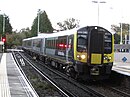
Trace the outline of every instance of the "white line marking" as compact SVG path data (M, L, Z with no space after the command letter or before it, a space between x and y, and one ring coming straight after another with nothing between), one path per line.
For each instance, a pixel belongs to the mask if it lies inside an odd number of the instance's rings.
M0 65L0 97L11 97L10 93L10 89L9 86L7 73L6 64L6 53L3 53L3 54Z

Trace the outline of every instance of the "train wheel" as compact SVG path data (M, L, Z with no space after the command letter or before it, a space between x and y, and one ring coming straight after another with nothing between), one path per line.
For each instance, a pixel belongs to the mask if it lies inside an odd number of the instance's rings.
M51 66L54 67L55 67L56 63L53 61L51 61Z
M33 56L33 59L36 60L36 56Z
M66 70L66 74L70 77L75 78L76 77L76 73L73 67L67 67Z
M46 65L50 65L50 62L48 58L45 58L45 63Z
M42 56L39 56L39 60L42 61Z
M55 68L59 69L59 65L56 61L55 66Z

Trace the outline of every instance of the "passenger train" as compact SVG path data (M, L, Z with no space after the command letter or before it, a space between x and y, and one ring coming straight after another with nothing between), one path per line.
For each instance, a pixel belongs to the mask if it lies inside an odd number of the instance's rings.
M113 67L114 49L114 39L113 35L109 31L102 27L98 26L87 26L81 28L64 31L52 33L53 34L48 34L38 35L40 36L24 39L23 40L23 50L35 58L42 60L45 63L54 67L58 69L62 69L68 75L73 78L87 80L87 79L98 80L107 79L111 73L112 65Z

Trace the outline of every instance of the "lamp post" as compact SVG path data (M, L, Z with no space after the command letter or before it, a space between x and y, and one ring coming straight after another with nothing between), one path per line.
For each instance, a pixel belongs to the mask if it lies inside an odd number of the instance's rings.
M121 29L120 40L120 44L123 44L122 39L122 19L121 22ZM120 18L123 19L123 18L124 17Z
M38 14L37 12L38 18L38 22L37 26L38 24L37 29L37 36L39 33L39 29L40 25L39 27L40 24L39 20L40 22L40 14L41 10L39 8L38 10Z
M130 23L129 26L129 40L128 44L130 44Z
M5 52L6 48L6 40L5 29L5 25L6 15L4 14L2 14L3 18L3 24L2 31L1 40L3 43L2 48L2 52ZM1 11L1 10L0 9L0 11Z
M99 9L100 11L99 7L99 3L107 3L104 1L92 1L93 3L97 3L98 5L98 26L99 24Z
M120 40L120 44L124 44L122 42L122 22L121 25L121 31Z
M3 23L2 32L1 39L2 41L2 37L5 33L5 19L6 15L4 13L0 15L4 16L3 17ZM1 10L0 9L0 11L1 11Z
M1 37L0 37L2 41L2 34L1 34ZM1 13L1 10L0 10ZM1 14L0 15L1 15ZM3 33L3 32L2 32Z
M3 36L5 32L5 19L6 15L4 13L3 16Z

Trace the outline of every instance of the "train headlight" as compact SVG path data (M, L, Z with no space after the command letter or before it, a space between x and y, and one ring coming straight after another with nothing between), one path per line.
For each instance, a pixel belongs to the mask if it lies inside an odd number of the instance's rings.
M108 56L104 56L104 60L108 60Z
M112 58L111 56L104 56L104 60L110 61Z
M81 59L80 55L77 55L77 57L80 61Z
M81 57L79 56L81 55L77 55L77 58Z
M109 59L110 60L113 58L110 56Z
M80 60L82 60L86 58L86 55L82 54L84 55L77 55L77 58Z
M85 55L81 55L81 59L85 59L87 57Z

